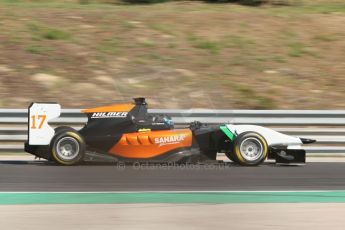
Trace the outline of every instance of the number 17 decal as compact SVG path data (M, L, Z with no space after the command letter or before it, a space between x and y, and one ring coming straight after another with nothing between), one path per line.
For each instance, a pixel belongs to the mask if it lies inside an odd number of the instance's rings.
M31 129L41 129L46 119L46 115L32 115L31 118ZM38 124L39 122L38 128L36 125L36 120Z

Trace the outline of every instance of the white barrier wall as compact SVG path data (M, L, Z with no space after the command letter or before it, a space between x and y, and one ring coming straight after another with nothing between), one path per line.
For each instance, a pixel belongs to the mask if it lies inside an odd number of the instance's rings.
M278 131L291 135L314 139L318 141L316 144L304 146L308 154L345 154L345 110L206 110L202 109L182 110L165 110L157 109L148 111L151 113L163 113L171 116L177 126L187 126L190 122L197 121L210 124L222 124L226 123L243 124L256 124L270 127ZM27 109L0 109L0 152L23 152L23 142L27 139ZM63 109L60 117L51 122L55 125L70 125L77 128L81 127L87 120L84 114L80 113L80 109Z

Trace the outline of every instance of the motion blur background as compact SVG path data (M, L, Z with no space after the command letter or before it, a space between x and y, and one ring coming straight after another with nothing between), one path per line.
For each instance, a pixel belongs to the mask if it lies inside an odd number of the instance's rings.
M345 63L345 4L343 0L287 0L199 1L137 0L69 0L31 0L0 0L0 107L23 108L33 101L55 101L66 107L79 108L117 102L126 102L136 96L147 96L151 108L192 108L242 109L344 109Z

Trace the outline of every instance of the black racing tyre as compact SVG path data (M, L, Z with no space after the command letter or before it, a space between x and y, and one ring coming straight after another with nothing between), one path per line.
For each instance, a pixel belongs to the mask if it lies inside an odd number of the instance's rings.
M60 126L58 127L57 127L53 130L55 130L55 136L58 132L59 133L63 131L74 131L76 130L71 127L67 126Z
M38 152L41 152L42 154L43 159L44 158L49 161L51 162L55 162L55 161L52 156L50 146L41 146L38 148ZM63 131L75 131L74 129L68 126L60 126L54 129L55 133L54 135L56 136L59 133ZM44 156L46 156L47 151L51 153L47 155L47 157L43 157Z
M68 127L59 127L55 129L56 132L50 143L50 148L51 158L56 162L62 165L74 165L79 163L83 160L85 152L86 146L84 141L81 135L77 131L72 128Z
M269 149L266 141L264 137L259 134L255 132L246 132L237 136L234 142L233 151L231 156L233 157L236 162L244 166L256 166L262 163L267 157Z
M234 157L234 152L232 151L230 152L226 152L225 154L231 161L235 163L239 163L236 157L235 155Z

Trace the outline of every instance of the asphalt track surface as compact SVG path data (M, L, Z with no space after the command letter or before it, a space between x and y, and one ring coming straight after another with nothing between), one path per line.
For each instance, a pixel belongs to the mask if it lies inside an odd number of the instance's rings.
M303 166L279 166L272 164L267 164L257 167L240 167L230 163L205 165L150 165L142 164L126 165L122 164L116 165L85 165L66 167L48 164L44 162L20 161L0 161L0 191L62 191L66 192L83 191L197 191L281 191L304 190L345 190L345 163L309 163Z

